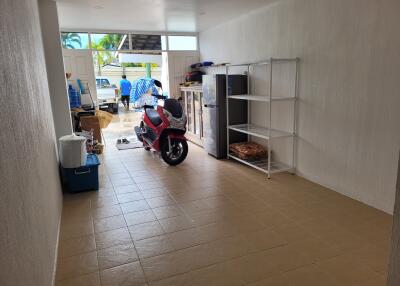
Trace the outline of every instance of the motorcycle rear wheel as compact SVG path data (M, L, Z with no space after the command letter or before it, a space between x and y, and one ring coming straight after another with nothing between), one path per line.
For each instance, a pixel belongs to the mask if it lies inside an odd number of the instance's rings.
M188 145L186 140L178 139L172 138L174 139L170 139L171 143L171 147L172 151L170 152L169 153L169 148L168 139L166 138L162 141L161 148L161 155L164 161L168 164L172 166L175 166L183 162L187 156L188 152Z

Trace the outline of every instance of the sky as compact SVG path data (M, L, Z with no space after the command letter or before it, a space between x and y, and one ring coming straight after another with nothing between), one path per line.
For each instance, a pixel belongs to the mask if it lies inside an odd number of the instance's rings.
M78 43L72 42L71 43L72 45L75 49L88 48L89 44L89 37L87 33L76 33L80 36L82 45L81 47ZM97 42L99 41L103 38L105 34L91 34L92 42Z

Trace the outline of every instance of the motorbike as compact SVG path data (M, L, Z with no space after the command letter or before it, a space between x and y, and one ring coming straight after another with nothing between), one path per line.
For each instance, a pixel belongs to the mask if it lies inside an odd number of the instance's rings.
M169 98L163 95L151 94L159 100L165 101L163 106L159 105L156 108L151 105L143 105L144 110L140 126L135 126L135 132L139 141L143 142L144 150L149 151L152 149L160 153L163 160L168 164L174 166L183 162L187 156L188 152L188 147L187 140L184 136L186 132L186 116L179 101L175 99ZM161 82L155 80L155 85L162 90Z

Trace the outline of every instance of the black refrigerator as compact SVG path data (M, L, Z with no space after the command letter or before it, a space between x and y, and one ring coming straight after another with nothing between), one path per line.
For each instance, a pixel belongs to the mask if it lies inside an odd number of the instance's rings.
M216 74L214 75L203 75L203 113L204 147L207 152L218 159L227 158L227 126L226 103L226 76L223 74ZM247 123L248 114L247 101L232 99L229 102L229 123L230 125ZM247 75L228 75L228 85L229 95L234 95L247 94ZM247 141L247 135L234 131L230 131L230 143L243 142Z

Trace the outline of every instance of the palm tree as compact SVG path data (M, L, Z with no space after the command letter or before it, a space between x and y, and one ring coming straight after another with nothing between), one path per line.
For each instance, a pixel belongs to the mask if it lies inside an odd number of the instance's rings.
M82 43L80 35L77 33L61 33L61 38L63 47L69 49L75 49L77 44L80 48L82 47Z
M116 49L118 46L121 40L122 36L118 34L105 34L97 43L96 41L92 41L91 46L94 56L94 62L97 67L97 73L100 77L101 73L101 67L105 65L106 64L112 63L113 59L113 56L111 51L110 50Z
M102 48L103 49L107 50L109 49L114 50L112 49L117 49L120 42L122 38L122 35L118 34L106 34L99 42L99 43Z
M101 67L106 64L108 64L112 62L112 53L111 51L103 50L104 49L102 45L99 43L92 43L92 47L94 56L94 62L97 67L97 72L100 77L101 73Z

